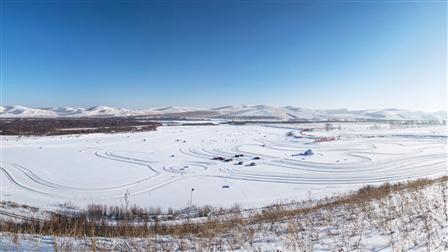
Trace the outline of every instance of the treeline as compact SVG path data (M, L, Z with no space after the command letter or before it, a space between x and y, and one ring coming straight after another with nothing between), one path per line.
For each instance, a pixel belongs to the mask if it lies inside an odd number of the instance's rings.
M111 133L122 132L145 131L149 131L156 130L161 124L157 122L132 118L121 118L118 117L114 118L36 118L0 119L0 135L18 135L29 136L34 135L38 136L51 135L80 134L95 133Z

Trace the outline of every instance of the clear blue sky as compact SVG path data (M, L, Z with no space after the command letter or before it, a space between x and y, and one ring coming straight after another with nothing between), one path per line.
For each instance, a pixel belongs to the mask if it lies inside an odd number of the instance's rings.
M353 109L393 107L420 110L436 110L447 109L447 2L442 2L323 2L318 3L289 1L283 2L222 1L209 3L202 1L184 2L180 1L166 2L135 1L131 3L116 1L2 1L2 59L3 103L9 105L19 104L34 107L57 106L83 106L104 105L134 108L171 105L208 107L241 104L289 105L310 108L349 108Z

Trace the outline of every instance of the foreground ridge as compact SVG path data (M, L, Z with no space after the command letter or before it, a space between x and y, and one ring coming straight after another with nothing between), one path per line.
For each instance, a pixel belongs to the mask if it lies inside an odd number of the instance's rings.
M88 209L82 210L75 214L60 211L42 214L39 209L3 202L1 229L4 238L10 242L3 245L3 249L12 247L25 248L51 235L51 246L55 249L143 249L152 251L191 250L195 251L208 250L250 250L269 249L302 250L340 249L346 251L355 249L374 250L387 248L393 250L428 249L440 251L448 249L448 175L435 179L421 179L393 184L387 183L377 186L369 185L351 193L321 199L270 205L262 208L241 210L237 207L226 209L194 208L193 214L188 218L171 212L154 214L135 207L117 210L121 214L109 215L106 209L119 209L92 205ZM16 214L11 209L26 209L35 216Z

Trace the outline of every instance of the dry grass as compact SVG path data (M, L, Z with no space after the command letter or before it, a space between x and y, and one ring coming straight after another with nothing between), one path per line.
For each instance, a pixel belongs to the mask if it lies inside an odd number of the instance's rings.
M376 201L381 203L384 211L381 216L385 219L378 222L378 227L391 235L391 241L397 240L392 231L397 213L406 215L406 206L397 206L392 202L391 195L399 194L405 191L421 203L419 207L425 211L425 203L420 199L419 190L433 184L442 183L441 192L444 196L445 207L444 218L448 219L446 202L448 193L446 186L448 176L436 179L421 179L407 182L391 184L387 183L379 186L366 186L356 191L346 195L324 199L310 203L309 201L282 205L276 204L265 207L260 211L244 215L238 207L217 211L221 214L214 217L206 217L198 221L194 222L187 219L173 223L161 222L157 216L169 216L173 219L182 213L171 210L163 214L160 209L144 209L133 206L126 211L122 208L110 207L102 205L90 205L87 209L76 214L53 213L50 218L45 220L35 219L22 220L18 219L10 219L0 222L0 231L5 232L35 234L57 236L86 237L156 237L160 235L169 235L175 237L193 237L202 239L203 246L219 246L220 237L227 235L233 239L231 244L251 244L258 229L265 228L266 224L270 224L270 232L277 232L275 223L287 222L288 240L292 250L306 250L312 242L318 238L318 233L314 226L317 217L321 221L329 217L322 214L343 207L347 222L336 223L339 230L350 237L360 236L349 244L341 242L340 246L348 248L359 247L363 236L364 224L360 222L354 222L350 216L359 214L358 209L362 209L361 214L369 214L369 202ZM429 231L432 227L429 219L422 217L428 236L428 243L434 238ZM198 209L199 216L206 216L214 210L209 207ZM220 244L228 247L230 244ZM238 249L232 245L231 249ZM241 237L237 234L246 234ZM184 243L178 246L186 246ZM329 232L331 238L333 234Z

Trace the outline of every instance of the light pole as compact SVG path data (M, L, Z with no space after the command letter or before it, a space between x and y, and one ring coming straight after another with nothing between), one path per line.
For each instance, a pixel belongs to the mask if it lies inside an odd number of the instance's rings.
M190 214L192 206L192 200L194 188L191 188L190 195L190 204L188 214L188 218L190 218Z

